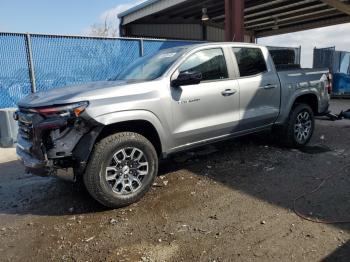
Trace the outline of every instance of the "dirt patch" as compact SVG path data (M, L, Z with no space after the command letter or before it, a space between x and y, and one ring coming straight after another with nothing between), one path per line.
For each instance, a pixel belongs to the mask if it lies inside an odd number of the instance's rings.
M160 174L150 192L138 203L126 208L115 210L108 210L102 207L86 194L67 182L24 175L22 167L16 160L13 150L1 149L0 156L0 256L3 261L219 261L350 261L350 224L326 225L308 222L295 215L292 210L294 198L318 185L322 179L349 163L350 146L348 130L349 122L345 120L339 122L317 121L317 129L310 146L303 151L278 147L269 134L254 135L214 145L176 156L161 163ZM298 208L308 216L325 219L350 219L350 170L346 169L338 173L318 192L298 201Z

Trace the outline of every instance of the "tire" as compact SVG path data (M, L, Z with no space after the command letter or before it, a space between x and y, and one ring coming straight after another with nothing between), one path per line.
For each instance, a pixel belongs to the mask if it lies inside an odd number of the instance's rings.
M301 148L308 144L313 134L315 127L315 120L313 111L309 105L305 104L296 104L292 109L290 113L289 117L284 127L279 130L280 135L279 138L283 145L293 148Z
M98 142L95 146L91 156L86 170L83 176L84 183L91 196L103 205L110 208L118 208L127 206L140 200L149 190L153 183L158 171L158 157L154 146L144 137L139 134L130 132L122 132L107 137Z

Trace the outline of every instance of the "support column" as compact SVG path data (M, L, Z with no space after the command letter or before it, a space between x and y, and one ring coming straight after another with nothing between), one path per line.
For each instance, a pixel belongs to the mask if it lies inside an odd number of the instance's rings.
M208 39L207 34L207 26L204 22L202 25L202 39L203 41L207 41L208 40L207 37Z
M243 42L244 40L244 1L246 0L225 0L225 40L230 42L232 41L239 42Z

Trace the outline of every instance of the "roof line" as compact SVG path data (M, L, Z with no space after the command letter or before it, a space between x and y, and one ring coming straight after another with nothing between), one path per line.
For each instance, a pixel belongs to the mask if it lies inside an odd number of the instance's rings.
M161 1L159 0L148 0L146 1L141 3L125 11L118 14L118 18L121 18L130 14L134 12L144 8L156 2Z

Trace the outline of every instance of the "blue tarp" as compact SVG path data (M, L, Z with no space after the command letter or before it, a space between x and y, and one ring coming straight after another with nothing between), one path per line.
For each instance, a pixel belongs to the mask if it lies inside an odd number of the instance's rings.
M345 95L350 95L350 75L342 73L335 73L333 76L333 94L336 95L342 95L347 94Z

